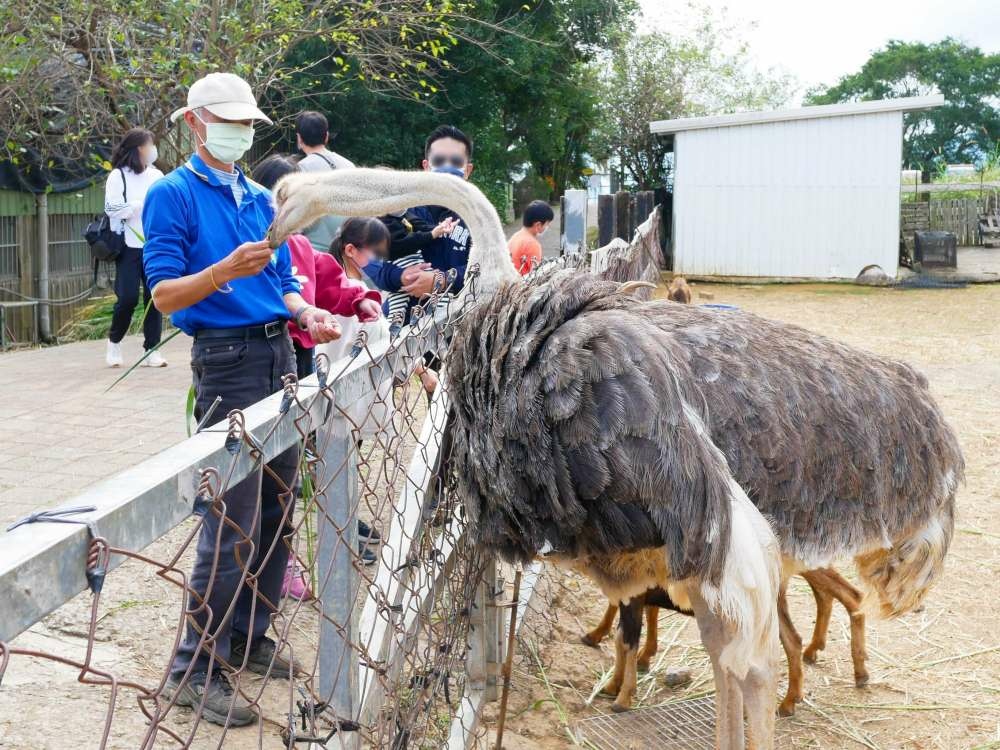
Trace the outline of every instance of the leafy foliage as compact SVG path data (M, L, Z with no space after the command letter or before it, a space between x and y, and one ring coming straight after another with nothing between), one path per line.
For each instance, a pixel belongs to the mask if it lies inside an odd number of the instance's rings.
M667 155L673 146L668 140L652 135L648 128L651 121L777 107L787 101L793 83L788 76L771 71L758 71L752 63L747 45L738 41L742 31L707 8L702 8L699 23L690 31L638 33L614 49L609 59L600 61L596 71L604 115L601 125L601 147L595 155L604 158L614 158L622 172L622 177L640 189L655 189L666 184L670 167Z
M1000 54L990 55L954 39L946 38L933 44L892 41L883 49L876 51L858 72L843 77L835 86L810 92L807 103L818 104L940 94L945 97L946 105L922 112L906 113L904 121L904 164L909 168L931 171L936 163L981 163L1000 143L1000 109L996 105L997 88L1000 77Z
M306 107L325 111L337 136L335 148L357 162L405 168L419 167L425 135L442 121L457 125L475 139L473 179L500 208L509 181L527 165L548 184L548 198L553 198L580 180L601 106L589 65L630 28L635 0L480 0L456 26L456 33L474 42L458 46L448 54L448 67L441 70L432 90L411 83L411 92L379 92L352 83L337 90L324 90L316 84L328 72L329 60L306 68L300 54L312 55L305 46L293 54L293 64L304 71L295 77L285 108L289 116ZM291 151L295 144L288 138L279 146Z
M318 83L321 92L347 81L360 81L384 91L403 91L416 79L427 90L439 71L447 67L445 56L462 38L456 25L470 5L460 0L341 0L335 4L314 0L256 0L252 3L221 0L37 0L31 3L0 3L0 124L0 159L40 170L67 165L84 165L92 171L100 170L109 146L128 127L142 124L162 139L167 133L169 112L184 103L187 86L206 72L222 70L241 74L266 101L304 70L323 64L328 74ZM174 155L186 153L186 145L175 140ZM313 55L306 57L293 54L307 44Z

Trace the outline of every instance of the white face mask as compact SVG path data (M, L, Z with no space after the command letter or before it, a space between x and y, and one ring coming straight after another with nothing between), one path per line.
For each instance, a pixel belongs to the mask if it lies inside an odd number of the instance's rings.
M206 122L195 112L195 116L206 126L206 135L202 144L213 157L224 163L231 164L239 160L252 146L254 135L254 127L235 123L224 123Z
M540 237L544 235L548 230L550 225L546 224L543 228L538 234L537 236Z
M152 165L158 160L158 150L156 144L151 144L147 151L142 156L142 163L147 167Z

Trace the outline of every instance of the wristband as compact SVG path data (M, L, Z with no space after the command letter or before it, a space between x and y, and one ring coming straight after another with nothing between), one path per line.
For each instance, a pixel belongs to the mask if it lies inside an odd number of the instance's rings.
M305 326L302 324L301 320L302 314L313 307L310 305L305 305L300 308L294 313L293 318L296 325L300 330L305 330Z
M228 283L227 284L226 288L219 287L214 277L214 268L215 264L209 265L210 279L211 283L215 290L220 293L227 294L231 293L234 291Z

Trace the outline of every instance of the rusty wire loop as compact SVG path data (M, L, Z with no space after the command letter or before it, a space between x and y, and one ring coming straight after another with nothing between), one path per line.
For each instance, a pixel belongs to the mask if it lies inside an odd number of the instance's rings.
M119 549L98 535L91 538L85 563L93 591L78 596L11 643L0 643L0 717L10 711L18 696L10 681L34 684L37 693L51 686L74 701L74 746L105 748L330 748L349 736L359 737L362 746L410 750L445 746L467 687L466 662L477 611L475 596L488 562L468 541L465 516L448 468L447 376L431 399L411 371L424 354L444 355L447 330L435 311L446 307L455 320L454 272L413 311L409 328L389 320L390 354L363 329L346 359L333 363L323 354L317 355L317 384L301 384L294 375L285 375L277 417L266 434L253 434L241 410L231 411L213 431L224 432L229 463L200 469L190 518L145 549ZM182 708L168 686L170 665L190 624L212 670L222 670L258 719L249 727L218 726L205 719L204 704ZM282 658L295 660L297 672L288 680L275 676L275 659L255 673L247 649L239 659L219 648L240 598L270 615L269 635ZM356 669L359 695L367 701L353 716L340 715L320 688L318 633L324 624L350 641L346 669ZM15 719L8 735L13 747L43 747L52 702ZM329 617L323 598L345 561L356 572L347 621ZM234 470L249 459L257 499L249 528L235 521ZM289 582L302 581L305 595L270 599L261 588L266 565L286 558ZM190 575L195 548L208 529L215 529L210 580L202 596L192 585ZM265 457L276 452L276 434L290 425L295 433L295 470L290 474ZM210 595L223 569L238 572L240 595L215 612ZM338 381L360 365L362 396L338 397ZM381 532L381 543L347 544L358 519ZM324 533L335 534L335 565L319 566L319 547ZM339 439L349 448L337 465L329 465L331 441ZM350 501L348 527L334 523L333 510ZM276 497L277 507L269 513L262 503L262 487ZM356 476L356 492L345 497L340 489L349 476ZM473 296L478 269L469 267L464 282ZM260 529L272 523L281 531L268 538ZM342 426L337 434L322 423L329 418ZM126 560L120 568L107 574L113 558ZM312 399L321 399L322 408L307 408ZM191 681L191 666L179 679Z

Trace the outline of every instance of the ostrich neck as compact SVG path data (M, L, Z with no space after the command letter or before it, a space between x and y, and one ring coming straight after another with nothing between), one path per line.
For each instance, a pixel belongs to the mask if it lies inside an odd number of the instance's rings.
M306 226L325 214L360 216L379 216L420 205L442 205L454 211L463 219L473 237L468 260L469 265L479 265L480 273L476 285L478 290L491 291L505 281L521 279L510 259L500 219L492 205L476 187L453 176L421 172L401 172L371 169L343 169L328 172L291 175L285 179L290 186L300 185L309 196L309 212L300 225Z

